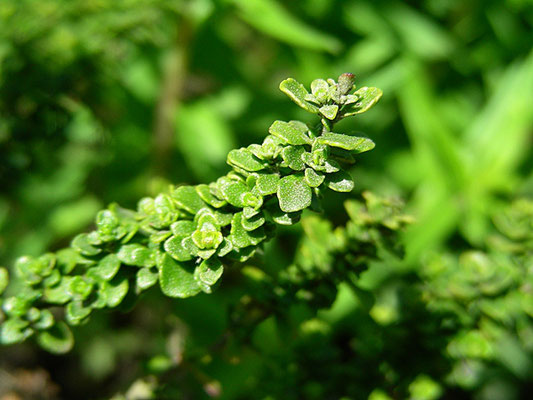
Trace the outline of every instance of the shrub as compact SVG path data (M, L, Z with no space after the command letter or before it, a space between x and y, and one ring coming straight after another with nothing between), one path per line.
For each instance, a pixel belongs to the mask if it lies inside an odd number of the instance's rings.
M304 210L320 211L323 191L350 192L355 184L343 167L353 163L355 155L372 149L375 145L370 139L332 132L334 124L342 119L365 112L379 100L382 94L379 89L364 87L354 90L354 75L346 73L340 76L338 81L317 79L311 85L311 93L292 78L280 83L280 89L300 107L320 118L320 124L311 127L300 121L276 121L269 127L269 134L262 143L231 151L226 158L233 171L211 183L194 186L172 186L154 198L141 198L136 211L125 209L115 203L97 214L94 232L78 234L72 241L70 247L38 257L20 257L15 264L16 276L10 286L7 269L0 269L0 289L7 292L2 299L0 338L1 344L15 344L33 336L40 346L53 353L65 353L73 347L73 336L68 326L87 324L93 311L100 309L129 309L142 292L159 283L162 293L170 297L185 298L212 291L226 269L241 267L261 249L264 242L275 235L277 225L293 225L299 221ZM303 222L310 239L300 250L303 257L271 278L258 268L247 266L241 269L243 275L252 282L253 289L245 295L230 317L236 324L232 334L242 331L250 332L271 315L282 315L284 308L301 301L312 309L330 307L336 296L337 284L366 268L368 261L377 258L380 251L397 250L398 244L389 237L408 220L398 214L396 205L367 193L366 204L352 201L345 205L353 221L344 228L333 229L327 220L309 217Z
M518 398L525 395L533 362L531 272L533 256L533 202L525 198L516 200L494 214L492 232L478 247L427 253L423 259L404 258L402 231L416 220L404 213L401 200L365 191L344 201L347 222L337 223L327 214L312 214L307 211L321 211L329 191L350 192L355 185L347 169L358 155L375 147L371 139L333 132L334 125L342 119L367 111L382 97L379 88L355 88L353 74L343 74L336 81L318 79L312 82L310 92L293 79L284 80L279 87L298 106L321 119L314 127L299 121L274 121L261 145L255 144L229 152L227 161L232 171L208 185L172 186L155 197L141 198L135 211L113 204L97 214L94 231L76 236L68 248L36 257L21 257L16 261L12 278L6 268L0 268L0 342L5 345L19 344L32 337L46 351L59 354L73 350L74 336L81 337L79 354L95 370L107 368L104 353L124 339L124 352L139 365L128 376L130 388L112 399L201 397L315 399L331 398L385 400L395 398L425 399L482 397L500 393ZM101 332L101 315L118 315L97 310L118 310L129 316L141 307L144 317L153 314L149 322L128 321L127 331L147 341L138 343L108 326ZM293 258L282 265L273 263L269 239L286 235L301 220ZM180 315L167 328L157 331L172 315ZM208 303L193 303L197 299L212 298ZM161 292L169 298L167 302L161 302Z

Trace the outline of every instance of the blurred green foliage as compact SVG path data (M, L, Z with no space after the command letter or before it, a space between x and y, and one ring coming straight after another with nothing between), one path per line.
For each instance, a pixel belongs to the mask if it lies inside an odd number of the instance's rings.
M371 156L362 157L355 172L356 188L406 198L407 212L417 219L405 232L406 261L392 257L370 262L367 272L335 284L339 292L332 308L319 311L306 304L287 308L287 315L268 317L236 351L240 357L202 356L199 363L180 363L183 358L220 343L228 323L225 316L243 294L241 275L228 273L219 292L174 304L148 292L142 305L125 315L99 315L77 330L78 343L72 356L60 359L42 355L25 346L2 350L2 368L45 366L60 385L63 397L104 398L125 388L135 377L163 373L175 386L168 388L171 397L221 394L222 398L251 398L248 388L256 388L258 398L287 398L287 393L304 398L434 398L523 399L531 385L531 327L527 257L531 257L531 219L525 199L503 214L514 197L533 196L532 146L533 102L533 3L529 0L378 0L303 0L295 3L276 0L40 0L2 0L0 10L0 265L11 265L20 254L37 255L66 246L73 235L89 228L96 211L112 201L131 208L139 198L161 192L170 183L204 183L226 173L224 156L232 149L261 140L273 119L289 120L296 117L276 88L279 81L292 75L307 86L314 78L354 71L359 82L382 88L385 94L378 109L339 125L340 132L363 131L378 144ZM304 247L304 231L290 227L266 247L259 268L274 277L301 256ZM338 204L353 195L326 196L324 219L336 226L345 226L349 218ZM128 396L154 388L149 377L130 388Z

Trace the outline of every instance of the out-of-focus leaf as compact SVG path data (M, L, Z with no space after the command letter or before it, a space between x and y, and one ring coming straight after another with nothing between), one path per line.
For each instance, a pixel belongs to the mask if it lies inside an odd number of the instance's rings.
M363 72L375 70L381 65L393 56L397 48L394 37L383 35L378 35L378 36L359 41L350 48L347 54L347 58L354 67L356 71ZM379 86L382 87L381 83Z
M533 51L525 60L516 62L508 67L505 73L499 81L497 87L486 106L478 115L465 135L465 143L468 148L470 166L473 175L471 183L476 185L505 187L510 175L523 160L529 148L528 144L533 120L533 109L531 105L533 101Z
M436 382L427 376L419 375L409 386L409 391L411 395L410 400L435 400L439 398L442 394L443 390L441 386Z
M139 99L149 104L154 104L157 98L159 87L159 82L157 73L153 65L150 64L149 59L140 57L127 64L122 76L123 76L123 80L128 89Z
M391 30L380 9L375 6L373 2L364 1L343 2L343 19L346 26L355 32L362 35L367 36L377 35L387 33Z
M394 5L389 5L384 9L384 13L387 17L389 22L396 30L408 49L422 59L443 59L449 56L455 46L452 36L428 15L422 14L402 2L395 2Z
M243 19L251 25L260 31L279 40L295 46L318 50L323 50L333 53L337 53L342 47L341 41L332 36L324 33L306 24L296 17L292 15L275 0L226 0L237 6Z
M79 231L91 223L94 218L94 216L102 207L102 203L92 196L87 196L70 203L62 205L54 210L49 217L48 222L51 229L59 236L67 236Z
M177 143L179 148L186 159L188 166L192 169L199 180L207 182L217 177L220 173L225 163L228 152L236 147L235 138L229 126L223 111L212 106L212 100L207 99L188 105L182 105L177 112L176 117Z

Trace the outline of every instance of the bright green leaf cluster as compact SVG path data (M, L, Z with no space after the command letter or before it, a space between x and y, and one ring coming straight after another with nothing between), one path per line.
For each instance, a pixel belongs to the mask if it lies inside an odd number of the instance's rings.
M321 79L314 80L311 84L311 93L308 92L303 85L291 78L284 81L280 84L280 89L290 97L294 102L307 111L321 116L323 124L328 130L332 122L337 122L343 118L362 113L366 111L374 105L382 97L382 91L374 87L363 87L353 92L355 77L352 73L345 73L340 76L337 83L332 79L325 80Z
M299 221L302 211L307 208L319 210L322 190L329 189L348 193L354 185L351 177L342 167L354 162L354 155L372 149L375 145L370 139L330 132L333 123L349 115L365 111L379 99L381 92L376 89L363 88L353 93L353 74L342 74L338 83L330 79L313 81L310 95L301 84L292 79L282 82L281 89L300 106L323 117L323 128L318 132L299 121L275 121L269 129L269 134L261 145L255 144L230 152L227 161L233 170L213 183L194 186L175 186L154 198L143 198L135 211L124 209L115 204L97 214L94 232L80 234L73 239L70 248L38 257L21 257L15 267L21 288L16 294L2 299L0 342L6 344L19 342L34 334L42 347L54 352L64 352L72 346L72 336L62 318L71 326L86 322L94 310L119 306L128 295L134 296L158 283L166 296L182 298L193 296L201 292L210 293L223 274L224 268L235 262L243 262L252 257L262 244L274 235L276 225L290 225ZM0 290L7 285L7 272L0 268ZM64 314L51 312L50 307L64 306Z

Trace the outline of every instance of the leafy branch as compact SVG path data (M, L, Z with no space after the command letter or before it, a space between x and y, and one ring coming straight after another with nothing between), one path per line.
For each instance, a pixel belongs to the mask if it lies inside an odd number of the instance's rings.
M374 144L370 139L331 132L336 121L366 111L382 97L380 89L364 87L354 91L354 75L343 73L336 82L330 79L313 81L310 93L294 79L286 79L279 88L301 107L321 118L322 128L311 128L299 121L276 121L269 127L269 134L261 145L255 144L229 152L227 161L233 170L215 182L193 186L173 186L156 197L141 199L135 212L113 204L97 214L94 231L76 236L68 248L38 257L20 257L15 264L17 278L8 286L9 277L6 269L0 269L0 292L8 292L1 300L0 327L0 344L20 343L34 334L40 346L52 352L60 353L68 351L73 345L73 337L67 325L77 325L87 322L93 310L127 306L142 292L158 283L163 293L169 297L186 298L203 292L210 293L223 274L224 268L234 263L241 263L252 257L264 242L274 236L277 225L291 225L298 222L304 208L319 211L322 192L328 189L340 192L350 192L355 184L343 167L354 162L354 155L373 149Z
M269 273L258 266L247 265L240 271L244 278L242 284L244 293L238 301L231 305L227 329L218 337L213 339L212 345L184 355L176 360L168 354L156 356L165 361L162 368L152 372L150 390L156 398L167 398L170 388L182 385L176 377L185 371L192 372L191 377L198 380L204 389L210 385L218 385L217 381L196 370L197 366L204 366L217 357L228 359L235 357L234 349L246 348L261 355L261 351L253 342L253 336L260 324L273 315L280 324L289 323L291 310L296 305L303 305L314 312L330 308L338 296L339 284L343 282L351 286L355 294L367 304L372 301L372 294L356 285L357 279L373 260L397 260L401 253L399 234L407 224L412 223L412 218L402 213L403 203L397 199L380 197L370 192L364 192L362 201L353 199L347 200L344 205L350 219L346 225L336 227L323 215L308 215L302 218L303 232L302 239L292 263L276 273ZM324 328L324 323L317 318L312 318L302 327L312 329Z

